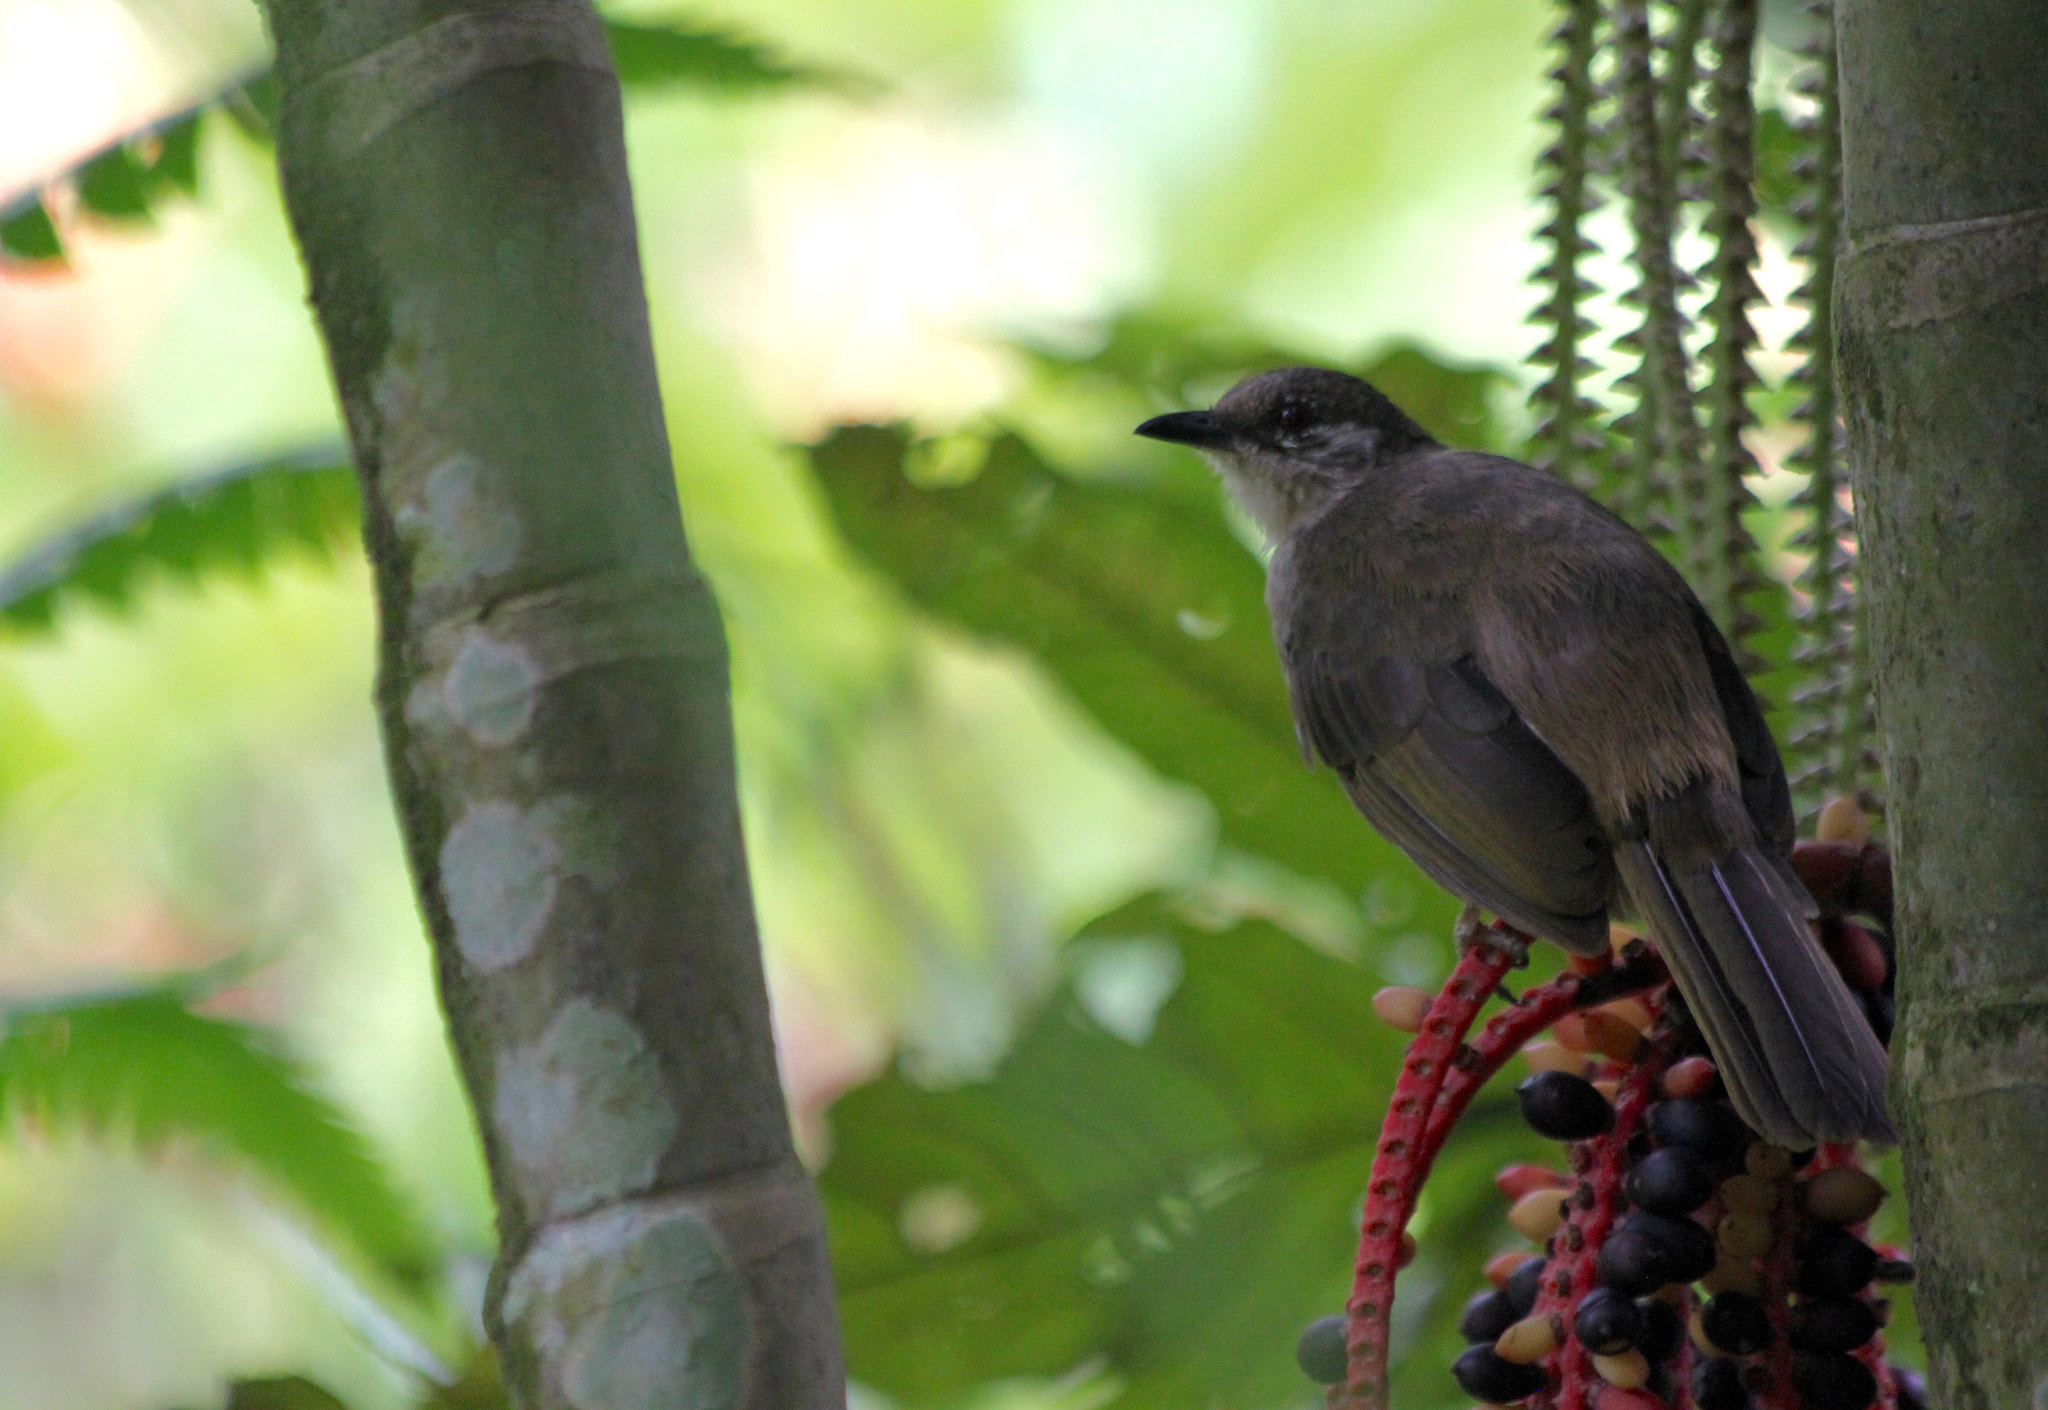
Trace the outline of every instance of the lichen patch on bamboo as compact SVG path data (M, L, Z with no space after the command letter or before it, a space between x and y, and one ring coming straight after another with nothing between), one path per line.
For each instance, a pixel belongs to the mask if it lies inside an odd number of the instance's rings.
M489 469L472 455L457 453L440 460L423 477L420 496L400 505L395 515L398 527L415 548L415 576L424 583L450 585L507 571L517 562L524 535L519 518L507 500L497 492Z
M492 1108L495 1127L507 1143L528 1201L551 1218L572 1215L651 1187L660 1158L678 1131L679 1119L664 1084L657 1059L636 1027L624 1016L579 997L566 1002L535 1044L504 1052L497 1060Z
M535 706L534 692L542 676L532 657L518 644L499 640L481 627L468 628L442 683L442 695L448 716L482 746L498 748L520 739L531 722Z
M509 802L495 801L472 805L449 833L441 850L441 883L461 953L478 970L489 974L515 964L532 952L553 910L559 887L561 851L545 817Z
M744 1288L710 1223L690 1205L620 1206L547 1231L525 1256L508 1282L503 1307L504 1320L539 1351L563 1399L582 1410L728 1410L744 1403L750 1335Z
M562 794L527 809L507 800L472 803L448 834L440 852L440 881L461 954L485 975L510 967L531 954L553 916L564 879L579 877L595 892L609 891L618 878L619 835L615 820L579 795Z

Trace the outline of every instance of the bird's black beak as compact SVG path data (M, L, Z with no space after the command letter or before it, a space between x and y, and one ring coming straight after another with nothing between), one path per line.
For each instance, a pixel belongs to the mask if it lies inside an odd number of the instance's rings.
M1164 414L1150 419L1135 429L1136 435L1203 448L1221 449L1231 444L1234 438L1232 427L1212 411L1186 411Z

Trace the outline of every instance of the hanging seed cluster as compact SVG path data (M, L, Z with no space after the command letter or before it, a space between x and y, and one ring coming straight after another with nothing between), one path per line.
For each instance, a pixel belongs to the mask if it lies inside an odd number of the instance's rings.
M1789 1153L1749 1132L1729 1103L1712 1059L1656 957L1640 941L1617 931L1615 950L1513 1000L1466 1041L1480 1010L1512 962L1512 933L1495 924L1494 945L1468 928L1459 966L1441 993L1389 988L1374 1001L1382 1021L1414 1034L1368 1186L1355 1291L1346 1313L1314 1323L1298 1342L1298 1361L1338 1410L1379 1410L1386 1405L1387 1334L1396 1273L1414 1253L1404 1230L1434 1154L1475 1090L1516 1055L1531 1069L1515 1091L1523 1118L1538 1134L1567 1144L1558 1166L1512 1165L1496 1176L1508 1222L1528 1246L1495 1259L1459 1322L1469 1346L1448 1370L1459 1386L1481 1404L1564 1410L1889 1410L1921 1404L1918 1382L1883 1359L1884 1284L1911 1279L1911 1265L1863 1236L1886 1193L1846 1145ZM1888 1035L1890 875L1885 849L1856 835L1854 804L1829 808L1832 835L1798 847L1793 863L1824 908L1828 951L1884 1036Z
M1809 476L1801 500L1809 521L1794 545L1811 555L1799 584L1804 600L1795 657L1803 681L1791 699L1797 723L1787 743L1791 782L1805 819L1824 795L1864 793L1877 771L1867 644L1857 593L1857 564L1834 373L1833 286L1841 213L1841 139L1832 5L1812 6L1816 27L1808 49L1809 65L1793 86L1812 106L1794 122L1800 145L1794 172L1803 187L1793 199L1792 214L1802 229L1794 254L1806 261L1810 274L1795 296L1808 309L1808 318L1789 346L1803 356L1789 379L1802 396L1793 416L1806 429L1803 444L1785 463Z
M1665 539L1749 671L1766 665L1756 646L1776 613L1789 608L1797 631L1790 661L1792 781L1806 824L1825 793L1866 794L1874 781L1869 683L1833 381L1831 284L1839 219L1840 148L1831 8L1814 6L1816 36L1794 102L1797 249L1811 273L1798 295L1809 316L1789 346L1804 357L1793 375L1805 440L1785 464L1809 476L1800 504L1809 525L1794 545L1812 556L1790 596L1762 568L1750 529L1757 464L1746 440L1758 376L1754 369L1756 111L1752 95L1759 0L1558 0L1551 98L1542 116L1551 138L1539 158L1539 302L1531 317L1544 336L1530 360L1545 372L1530 398L1538 419L1530 457L1600 497L1647 533ZM1617 293L1632 322L1605 346L1589 306L1601 294L1588 270L1600 253L1591 220L1614 197L1624 206L1632 281ZM1708 251L1696 268L1680 259L1696 243ZM1597 387L1604 365L1616 374L1605 393Z

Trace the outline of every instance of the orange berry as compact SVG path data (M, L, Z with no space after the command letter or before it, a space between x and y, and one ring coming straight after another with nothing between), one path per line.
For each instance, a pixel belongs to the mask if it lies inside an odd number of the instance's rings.
M1409 986L1390 986L1375 993L1371 1002L1376 1015L1387 1025L1401 1032L1415 1033L1420 1032L1434 998L1427 991Z

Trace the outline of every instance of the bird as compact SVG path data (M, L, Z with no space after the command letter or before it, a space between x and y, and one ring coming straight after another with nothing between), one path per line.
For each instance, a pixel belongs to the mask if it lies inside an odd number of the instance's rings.
M1588 958L1609 952L1610 918L1639 917L1700 1028L1739 1116L1765 1139L1795 1152L1825 1141L1897 1139L1885 1105L1886 1054L1809 924L1819 910L1789 864L1796 830L1786 775L1760 705L1721 632L1676 568L1632 526L1552 473L1501 455L1445 447L1369 382L1335 370L1293 366L1246 377L1208 409L1166 413L1143 422L1136 434L1199 449L1270 546L1265 597L1301 747L1310 762L1333 770L1362 815L1445 889L1521 931Z

